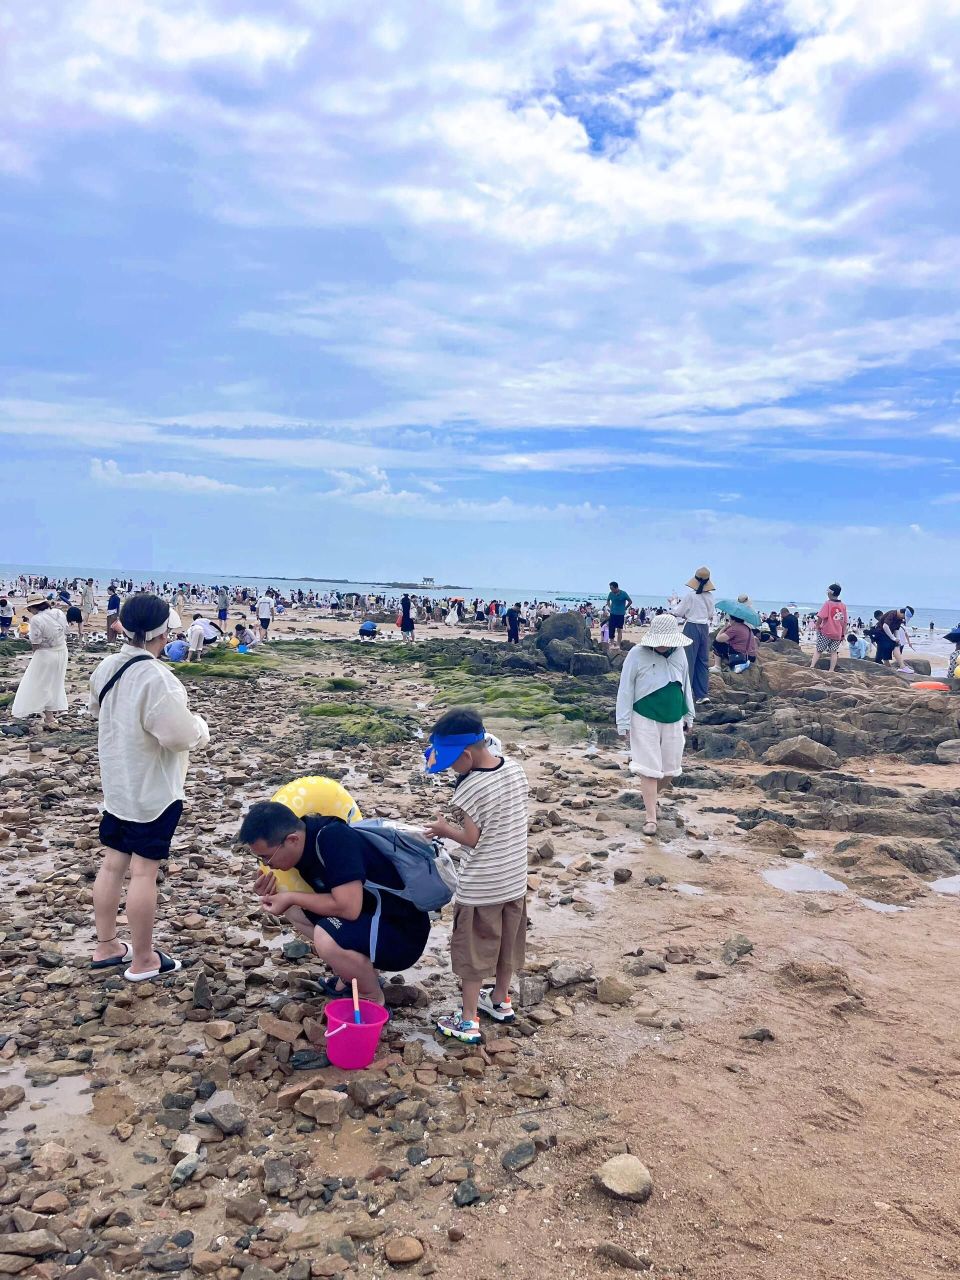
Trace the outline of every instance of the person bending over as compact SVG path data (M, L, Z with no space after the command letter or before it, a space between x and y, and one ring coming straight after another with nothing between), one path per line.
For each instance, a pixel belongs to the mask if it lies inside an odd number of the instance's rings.
M253 887L267 913L286 919L299 933L311 941L318 956L332 969L340 983L329 992L335 995L348 993L355 978L362 998L384 1004L377 971L402 972L417 963L426 947L430 928L429 915L392 893L367 888L367 881L388 887L403 888L396 868L361 835L340 819L309 815L302 820L282 803L266 801L254 804L243 819L237 839L249 847L267 869L259 874ZM309 893L280 890L275 873L293 870L311 887Z

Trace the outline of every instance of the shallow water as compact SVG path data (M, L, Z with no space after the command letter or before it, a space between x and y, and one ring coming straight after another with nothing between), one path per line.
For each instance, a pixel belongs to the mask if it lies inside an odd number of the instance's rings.
M67 1116L84 1116L92 1110L93 1102L89 1078L83 1075L61 1077L49 1085L32 1086L25 1065L19 1064L0 1071L0 1088L19 1084L25 1091L27 1097L17 1112L5 1118L5 1125L21 1129L27 1125L34 1125L39 1137L57 1136L62 1131L62 1117Z
M847 886L823 871L808 865L801 863L787 868L773 868L762 871L762 877L769 884L786 892L816 892L843 893L847 891Z
M935 892L948 895L960 895L960 874L942 878L930 883L930 888Z
M902 905L887 904L865 898L858 898L860 904L873 911L884 914L895 914L908 911L909 907Z

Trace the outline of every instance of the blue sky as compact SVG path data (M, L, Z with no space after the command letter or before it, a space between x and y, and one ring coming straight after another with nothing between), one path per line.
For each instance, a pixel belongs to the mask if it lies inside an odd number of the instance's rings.
M0 21L0 438L6 463L4 561L445 580L595 589L613 575L639 593L670 591L705 561L726 593L814 598L836 577L850 598L956 605L960 504L958 351L960 0L415 0L272 0L259 4L210 0L44 0Z

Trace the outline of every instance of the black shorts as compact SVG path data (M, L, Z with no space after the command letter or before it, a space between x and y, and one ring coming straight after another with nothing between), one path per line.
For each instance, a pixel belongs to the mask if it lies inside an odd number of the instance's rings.
M378 969L393 972L399 972L410 968L417 963L424 951L429 937L430 925L429 916L424 912L411 912L409 916L391 918L381 915L375 955L371 955L371 929L374 917L372 912L364 912L354 921L321 916L306 912L309 919L326 933L343 949L355 951L367 956Z
M621 615L610 613L608 620L608 632L611 636L615 630L623 630L625 622L625 615Z
M150 822L142 823L121 819L105 811L100 821L99 836L101 844L125 854L136 854L148 860L161 861L168 857L172 840L183 811L183 801L176 800L156 818Z
M66 619L69 624L74 624L82 622L83 618L81 610L75 606L70 606L66 612Z
M266 618L258 618L259 625L263 630L267 630L269 627L271 619L268 617Z
M883 631L877 636L876 647L875 662L880 663L891 660L897 642L892 641Z

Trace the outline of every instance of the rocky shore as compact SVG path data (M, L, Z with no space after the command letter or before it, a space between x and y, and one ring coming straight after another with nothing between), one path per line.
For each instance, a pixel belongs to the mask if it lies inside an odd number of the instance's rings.
M161 891L159 940L186 962L177 977L138 988L88 970L99 792L94 727L78 710L95 651L71 656L71 709L58 733L2 740L0 755L0 1103L0 1273L49 1280L172 1275L258 1280L411 1273L466 1277L630 1274L715 1280L816 1276L947 1276L956 1268L956 1052L960 959L952 942L960 883L960 824L955 801L959 698L913 690L900 678L858 662L827 678L792 645L764 645L754 670L717 678L655 839L641 836L642 810L611 722L620 660L595 647L570 614L516 648L457 638L408 647L292 640L245 657L226 653L180 673L212 730L212 746L191 764L188 808ZM452 701L473 701L528 770L531 788L531 960L519 986L520 1022L490 1029L480 1050L437 1043L432 1018L454 1006L442 917L419 970L387 982L391 1018L370 1071L341 1073L326 1060L319 967L305 945L262 915L250 890L254 871L232 844L243 808L300 773L338 776L368 814L423 823L442 809L448 785L422 775L418 734ZM16 684L26 653L13 643L0 654L0 697Z

